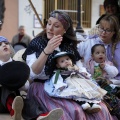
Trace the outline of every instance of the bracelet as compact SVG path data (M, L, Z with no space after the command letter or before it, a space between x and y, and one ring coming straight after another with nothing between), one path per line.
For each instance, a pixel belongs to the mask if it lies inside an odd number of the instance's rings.
M51 54L47 54L43 49L43 53L46 55L50 55Z

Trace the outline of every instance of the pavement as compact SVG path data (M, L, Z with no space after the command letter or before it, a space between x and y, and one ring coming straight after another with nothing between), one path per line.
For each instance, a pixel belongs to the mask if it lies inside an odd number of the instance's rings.
M11 116L8 114L0 114L0 120L13 120ZM23 120L23 119L22 118L22 120Z
M8 114L0 114L0 120L12 120L11 116Z

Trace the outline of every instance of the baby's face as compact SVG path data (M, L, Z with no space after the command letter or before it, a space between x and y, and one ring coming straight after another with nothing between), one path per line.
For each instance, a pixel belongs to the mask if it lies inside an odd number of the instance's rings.
M10 44L7 42L0 42L0 59L2 60L6 57L10 56L11 52Z
M97 46L95 49L94 54L93 52L92 57L95 62L100 63L104 62L106 58L106 55L105 48L101 46Z
M72 66L72 61L69 56L63 56L58 58L57 57L56 63L57 61L57 67L60 68L67 68L68 66Z

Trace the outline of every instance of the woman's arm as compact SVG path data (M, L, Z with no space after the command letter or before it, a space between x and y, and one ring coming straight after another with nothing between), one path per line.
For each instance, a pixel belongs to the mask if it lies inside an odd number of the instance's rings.
M56 48L61 44L62 39L61 35L56 35L58 36L55 36L51 39L49 40L47 45L38 58L37 60L36 58L36 60L32 65L31 67L33 72L36 74L42 73L40 72L42 71L45 64L47 60L49 54L51 54L55 49Z
M118 73L118 69L114 66L112 65L106 64L104 68L105 72L106 71L108 75L108 77L112 78L116 77Z

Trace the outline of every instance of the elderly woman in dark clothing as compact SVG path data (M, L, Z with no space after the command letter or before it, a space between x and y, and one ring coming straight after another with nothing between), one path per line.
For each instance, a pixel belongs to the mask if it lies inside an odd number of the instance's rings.
M64 112L63 117L59 120L99 120L113 120L107 108L102 102L100 103L102 110L99 112L93 114L89 114L85 113L84 112L78 103L77 103L72 100L57 98L52 97L48 96L46 92L44 90L44 81L49 78L49 73L50 75L52 71L50 71L51 67L52 67L51 62L51 60L58 51L64 51L69 52L75 55L76 60L77 62L80 58L79 54L77 50L77 41L76 36L74 32L71 19L67 13L59 11L54 11L50 13L50 17L48 20L47 27L46 25L46 30L39 35L31 41L28 47L22 57L26 62L29 66L31 70L30 77L33 81L28 92L28 94L27 98L29 99L33 99L38 102L38 106L35 106L35 108L39 107L43 104L47 109L49 111L56 108L62 108ZM37 115L37 113L34 114Z
M119 21L120 24L120 8L118 4L118 0L104 0L104 1L103 5L104 3L105 14L104 14L101 16L100 17L97 21L96 24L99 24L100 20L105 16L108 15L113 14L118 17Z

